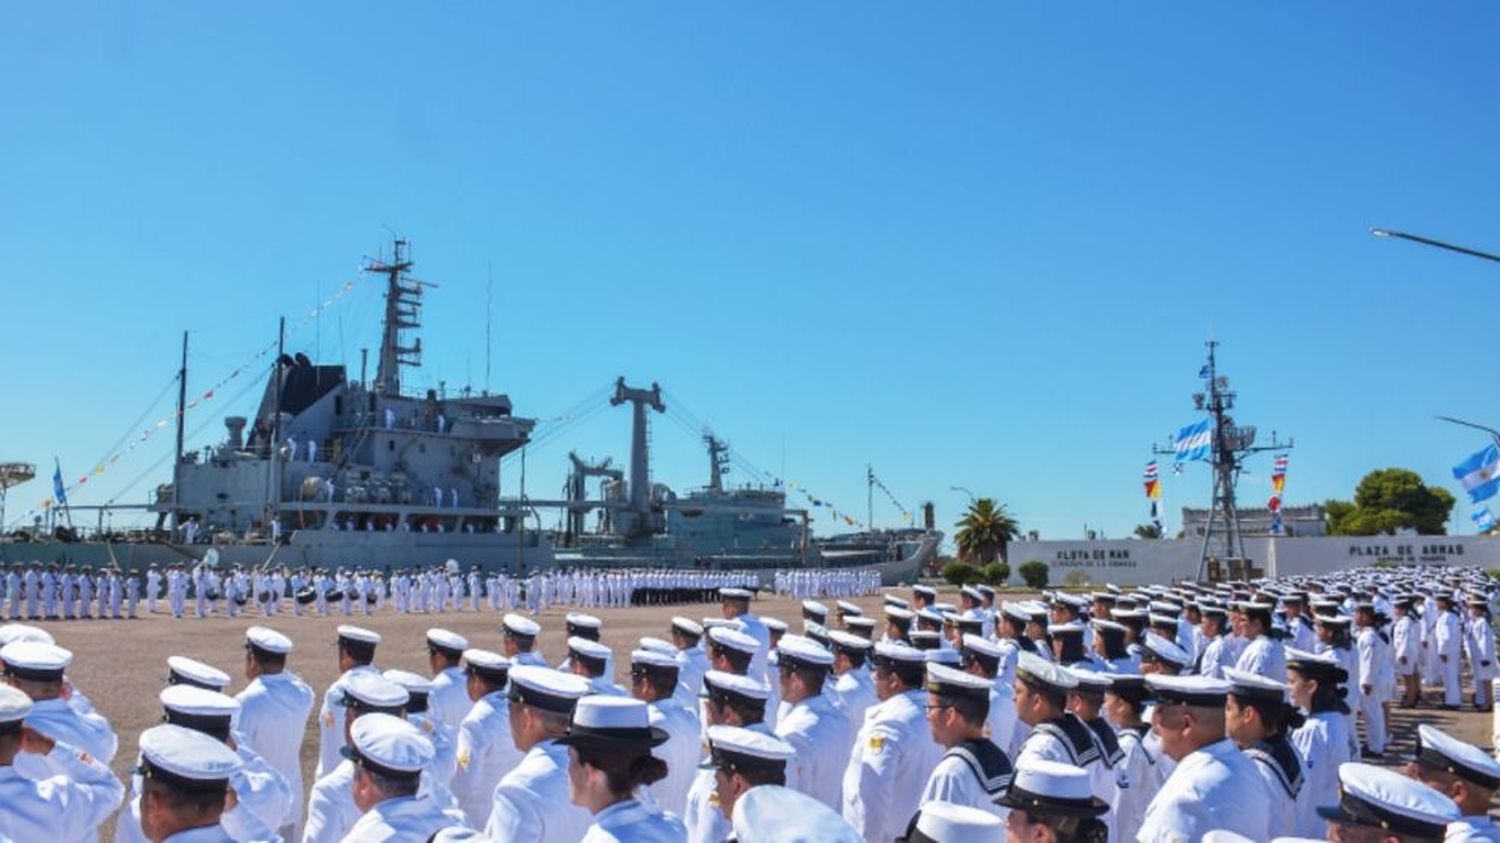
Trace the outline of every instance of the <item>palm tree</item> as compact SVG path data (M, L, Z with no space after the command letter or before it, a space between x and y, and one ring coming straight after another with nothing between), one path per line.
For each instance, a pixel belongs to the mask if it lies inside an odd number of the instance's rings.
M1162 528L1159 524L1153 523L1138 524L1134 529L1134 534L1137 538L1150 540L1163 538L1163 533Z
M983 566L998 559L1005 560L1006 543L1019 537L1020 533L1017 521L1007 512L1006 507L989 498L979 498L971 503L963 518L956 525L955 540L960 558Z

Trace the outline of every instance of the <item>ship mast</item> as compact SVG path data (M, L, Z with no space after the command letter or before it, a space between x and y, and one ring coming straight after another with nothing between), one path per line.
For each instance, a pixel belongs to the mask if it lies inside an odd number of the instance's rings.
M389 262L371 259L363 271L367 273L384 275L387 279L386 301L382 341L378 359L375 392L389 396L399 396L401 392L401 366L420 367L421 337L416 338L411 346L401 346L402 331L420 329L420 307L424 287L433 285L407 277L405 273L413 266L407 251L408 242L400 238L395 238L393 260Z
M723 492L723 474L727 473L729 469L728 444L717 438L711 432L702 436L708 450L710 459L710 477L709 490L716 492Z

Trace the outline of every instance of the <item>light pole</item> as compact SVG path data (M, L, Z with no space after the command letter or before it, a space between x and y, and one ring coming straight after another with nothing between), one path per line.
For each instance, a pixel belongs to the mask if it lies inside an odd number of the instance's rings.
M1399 231L1372 227L1369 232L1376 237L1402 239L1500 263L1500 255L1494 254L1417 235Z
M1493 428L1479 424L1447 416L1437 415L1437 419L1458 425L1481 430L1489 434L1497 447L1500 447L1500 432Z
M976 498L972 491L965 487L959 486L950 486L950 491L959 491L965 493L968 497L969 502L971 506L976 503Z

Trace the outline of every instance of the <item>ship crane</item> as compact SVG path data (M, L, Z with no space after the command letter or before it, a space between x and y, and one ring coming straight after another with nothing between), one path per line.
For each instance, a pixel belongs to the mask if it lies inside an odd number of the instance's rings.
M617 468L612 467L612 458L607 457L596 463L590 463L577 456L576 452L570 451L568 455L572 468L568 478L566 498L572 505L568 507L565 536L566 543L570 544L584 532L585 516L590 507L587 502L587 480L591 477L601 477L618 481L623 480L624 472ZM610 510L604 509L605 522L609 521Z
M623 525L626 536L635 537L649 536L653 531L651 520L649 478L649 449L646 411L648 407L659 413L666 412L659 385L654 382L649 390L627 387L623 375L616 380L614 395L609 399L612 407L629 402L633 404L632 444L630 465L629 500L633 523Z

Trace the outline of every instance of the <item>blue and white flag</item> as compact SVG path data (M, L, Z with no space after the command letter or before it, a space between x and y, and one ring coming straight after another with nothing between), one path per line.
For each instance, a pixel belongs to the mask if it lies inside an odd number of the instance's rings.
M1453 468L1453 475L1462 485L1475 504L1495 496L1500 489L1500 451L1495 444L1491 444Z
M1181 428L1174 439L1174 448L1175 454L1174 469L1179 471L1182 464L1189 461L1209 459L1212 451L1211 419L1204 419L1199 422Z
M60 463L55 463L55 470L53 478L54 488L54 495L55 501L58 505L63 506L67 505L66 488L60 469Z
M1483 507L1470 515L1471 519L1474 523L1477 531L1481 533L1486 533L1495 528L1496 522L1493 515L1487 507Z

